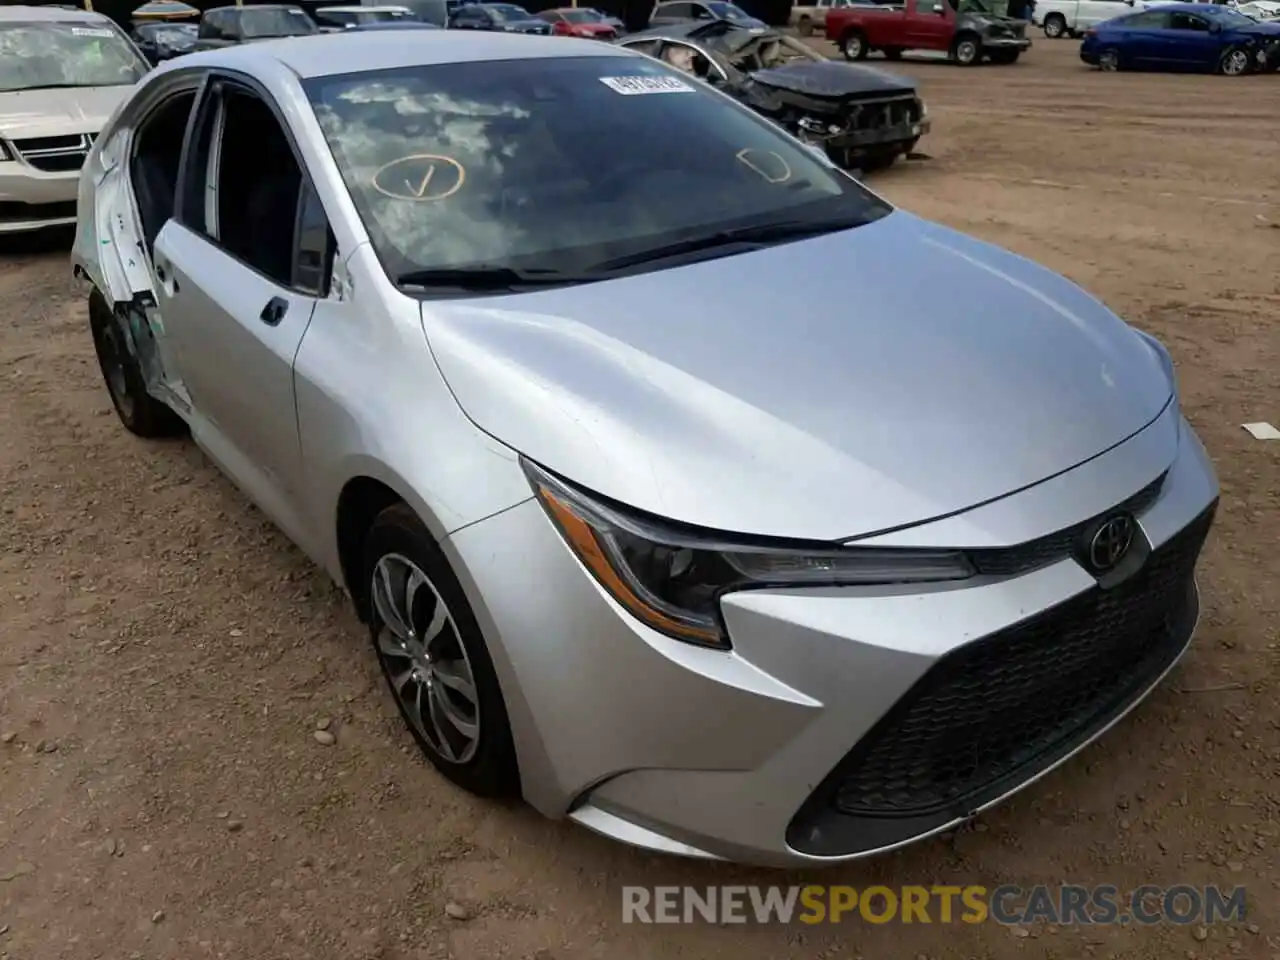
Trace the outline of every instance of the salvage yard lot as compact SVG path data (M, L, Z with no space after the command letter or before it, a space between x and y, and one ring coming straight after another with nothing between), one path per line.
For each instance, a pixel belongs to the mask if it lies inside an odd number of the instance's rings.
M800 876L657 858L620 847L520 808L496 807L454 791L420 759L383 689L365 637L341 596L188 444L137 442L117 424L94 361L82 299L71 287L63 244L6 244L0 286L0 736L0 822L0 957L22 958L462 958L851 958L1280 956L1280 711L1275 682L1280 651L1280 442L1253 441L1241 422L1280 419L1280 187L1277 180L1280 79L1096 74L1078 64L1075 43L1039 41L1019 66L962 69L931 62L893 65L921 81L935 127L920 147L933 158L893 168L872 184L902 207L1001 244L1067 274L1169 345L1178 364L1185 407L1221 471L1223 501L1202 569L1205 615L1190 659L1134 718L976 828L866 864ZM1034 929L1025 937L992 925L813 928L623 927L620 889L623 884L793 883L807 881L856 884L1214 883L1249 887L1248 925L1146 928ZM323 719L338 740L330 747L312 737ZM1045 422L1039 442L1053 444L1055 424ZM446 916L446 903L463 907L466 920Z

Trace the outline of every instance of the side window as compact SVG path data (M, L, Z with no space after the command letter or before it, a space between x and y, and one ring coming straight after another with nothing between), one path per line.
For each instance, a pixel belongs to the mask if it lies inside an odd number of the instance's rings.
M222 39L222 32L219 25L221 14L215 11L206 13L200 21L198 31L198 37L202 39Z
M188 227L202 233L230 255L282 287L293 287L320 296L327 285L327 251L332 249L327 221L294 152L292 145L271 107L253 91L232 81L215 81L198 117L184 172L181 218Z
M1194 15L1183 13L1171 13L1170 29L1203 32L1209 32L1209 25L1207 21Z
M920 14L935 14L943 10L943 4L942 0L917 0L916 7L916 12Z
M710 20L716 18L709 9L701 4L692 4L692 15L694 19L702 20L705 19Z
M664 17L673 18L688 19L694 16L692 4L681 2L661 4L655 11L655 15Z
M1146 11L1124 19L1119 24L1124 27L1135 29L1160 29L1166 27L1168 21L1166 15L1159 11Z

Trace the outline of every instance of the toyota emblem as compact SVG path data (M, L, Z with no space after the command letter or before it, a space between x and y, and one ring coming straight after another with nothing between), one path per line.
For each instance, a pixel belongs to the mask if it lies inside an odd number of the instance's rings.
M1108 518L1100 525L1089 542L1087 556L1090 565L1095 572L1104 573L1114 569L1128 553L1134 539L1134 523L1132 518L1126 515L1119 515Z

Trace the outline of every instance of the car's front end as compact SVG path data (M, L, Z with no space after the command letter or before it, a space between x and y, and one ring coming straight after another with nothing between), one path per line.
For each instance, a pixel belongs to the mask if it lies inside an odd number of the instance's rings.
M6 23L0 50L0 233L20 233L75 223L79 171L99 129L150 66L130 41L104 18L92 20L80 19L63 21L51 20Z
M421 436L421 409L388 418L382 396L365 411L379 436L358 441L403 458L392 470L419 501L485 503L445 527L438 544L467 601L504 702L503 718L473 713L470 729L508 724L524 797L541 811L653 850L782 866L834 863L894 848L968 819L1080 751L1146 696L1186 651L1199 611L1194 570L1219 497L1212 465L1180 410L1170 355L1071 282L1023 258L893 208L769 123L649 58L584 45L579 56L404 70L395 102L366 95L386 74L342 75L308 87L349 194L371 237L348 262L360 302L420 325L429 365L389 360L388 382L438 387L450 416L483 436L437 457L400 438ZM402 204L422 201L409 180L366 176L413 160L426 123L429 136L455 144L454 173L414 169L452 202L406 218ZM302 422L327 450L352 416L325 416L307 365L342 354L322 339L297 365ZM465 117L413 107L470 97L478 107ZM368 611L359 567L330 558ZM518 149L530 136L567 149L534 154ZM500 184L508 201L497 218L486 185Z
M720 291L697 328L729 334L730 318L775 306L772 284L797 275L823 288L802 329L829 358L775 341L770 350L722 339L717 370L631 349L640 313L629 307L603 325L551 294L519 307L425 308L424 324L443 373L469 416L524 457L535 500L453 534L447 547L471 578L487 627L519 674L518 713L548 762L529 765L530 798L595 830L651 849L783 866L837 861L879 852L952 827L1037 779L1091 742L1146 696L1185 652L1198 617L1195 566L1218 499L1214 470L1178 406L1167 353L1047 272L898 215L848 235L686 268L673 288L639 277L616 296L671 305L682 288ZM854 321L862 332L861 362L838 346L837 328ZM851 285L877 292L849 314L837 292ZM840 251L858 276L813 270ZM560 384L550 408L519 384ZM903 284L873 284L906 260L914 267ZM990 311L961 318L944 304L986 304ZM572 423L590 434L575 448L566 441ZM822 396L831 418L799 401ZM836 406L862 425L837 426ZM860 466L845 472L840 449ZM502 374L482 374L481 357Z

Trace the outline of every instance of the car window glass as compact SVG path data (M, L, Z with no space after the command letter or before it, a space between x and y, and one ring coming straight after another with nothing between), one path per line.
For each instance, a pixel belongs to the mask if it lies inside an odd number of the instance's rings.
M215 109L204 110L188 163L188 175L194 181L184 197L183 219L237 259L282 286L292 285L294 272L294 234L303 175L288 138L272 110L260 97L236 85L222 85Z
M1206 32L1210 29L1208 22L1198 17L1183 13L1173 13L1171 17L1170 29L1193 31Z
M693 5L688 3L678 2L674 3L660 4L655 11L655 15L671 18L688 19L693 18Z
M943 4L942 0L917 0L916 7L917 13L928 14L935 14L943 9Z
M317 26L306 13L299 8L244 7L239 10L240 34L246 38L261 38L306 35L314 34Z
M12 92L39 88L129 86L138 82L149 69L149 64L140 57L125 35L111 22L104 19L100 22L43 21L39 22L9 21L0 30L0 92ZM16 104L11 109L20 116L33 109Z
M415 270L478 264L585 265L668 242L684 234L749 220L849 216L874 220L891 209L762 119L651 59L592 56L409 67L310 79L304 83L329 146L377 252L391 277Z
M644 40L623 44L626 48L650 55L654 55L662 41L656 40Z
M1127 28L1156 29L1165 27L1167 20L1166 14L1157 11L1149 11L1136 14L1121 21L1122 25Z

